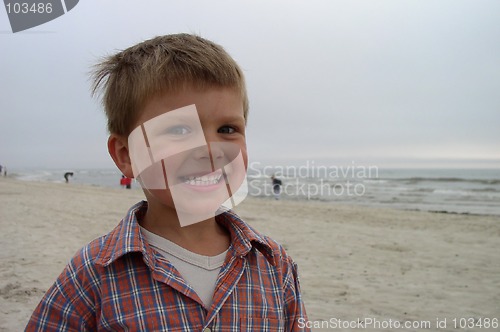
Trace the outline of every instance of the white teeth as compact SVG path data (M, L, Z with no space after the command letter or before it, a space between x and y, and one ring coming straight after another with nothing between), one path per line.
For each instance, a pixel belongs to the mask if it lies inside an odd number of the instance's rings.
M190 176L184 177L184 181L186 184L198 186L202 186L213 185L218 183L222 176L222 174L217 174L219 175L206 175L197 177L195 176Z

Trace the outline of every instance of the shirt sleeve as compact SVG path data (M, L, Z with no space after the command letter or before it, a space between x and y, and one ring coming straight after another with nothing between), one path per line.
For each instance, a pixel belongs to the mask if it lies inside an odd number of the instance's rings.
M303 300L302 299L298 275L298 268L296 263L288 256L287 262L287 266L284 285L285 307L286 312L285 313L286 331L312 331L307 326L307 316Z
M93 304L92 290L88 281L88 277L90 271L85 271L84 265L78 263L78 256L77 254L64 270L53 285L46 293L34 311L26 327L25 331L90 331L95 329L95 307Z

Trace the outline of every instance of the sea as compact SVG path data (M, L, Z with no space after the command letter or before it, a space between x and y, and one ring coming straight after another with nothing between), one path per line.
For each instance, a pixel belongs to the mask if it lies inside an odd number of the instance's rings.
M500 216L500 169L432 169L428 168L414 169L407 168L401 169L382 168L358 165L348 165L343 167L306 164L291 166L264 166L260 164L249 164L247 179L248 195L257 197L275 199L271 176L280 179L282 184L279 200L321 201L327 204L350 204L393 208L408 210L418 210L445 213L491 215ZM74 172L69 183L116 188L120 188L119 180L122 174L116 169L11 169L9 175L20 180L29 181L65 182L63 176L67 171ZM140 186L135 181L132 186L136 189Z

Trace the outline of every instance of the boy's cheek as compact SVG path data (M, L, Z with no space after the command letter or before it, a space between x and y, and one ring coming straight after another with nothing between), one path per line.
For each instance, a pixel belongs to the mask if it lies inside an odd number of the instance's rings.
M141 185L142 188L152 190L163 190L168 189L169 185L165 176L164 171L164 167L162 162L158 162L152 164L141 172L137 174L134 174L137 179Z

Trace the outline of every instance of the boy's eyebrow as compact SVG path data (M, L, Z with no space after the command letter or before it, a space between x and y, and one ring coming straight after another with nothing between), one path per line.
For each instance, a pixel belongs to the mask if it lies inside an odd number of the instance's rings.
M222 115L217 118L221 120L224 122L236 122L240 121L245 122L245 118L244 118L243 114L239 115Z
M152 123L161 119L165 120L169 122L186 121L195 121L199 122L199 116L194 107L194 113L191 107L195 105L189 105L183 107L167 111L152 118L143 123Z
M170 114L171 111L169 111L162 114L161 115L169 114L168 115L168 121L190 121L197 120L199 123L199 117L189 113L178 112L172 113Z

